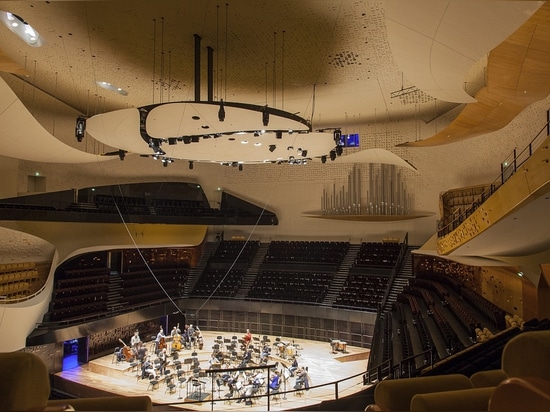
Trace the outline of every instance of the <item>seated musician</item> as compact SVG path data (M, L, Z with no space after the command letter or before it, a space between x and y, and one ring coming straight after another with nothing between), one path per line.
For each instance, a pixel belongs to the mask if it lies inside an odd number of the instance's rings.
M272 390L277 390L279 389L280 381L279 373L276 369L271 377L269 384L269 388Z
M249 361L250 362L252 358L252 350L247 350L243 356L243 358L241 364L240 363L239 367L246 367Z
M271 352L271 348L268 343L265 343L262 350L260 357L260 363L267 363L269 356Z
M136 355L137 360L140 362L144 362L147 356L147 348L143 345L140 342L137 347L138 347Z
M131 338L131 347L137 350L138 348L138 344L142 343L141 342L141 341L138 330L136 330Z
M288 369L290 373L290 376L294 376L294 372L298 369L298 364L297 357L294 357L293 361L291 365Z
M309 387L308 372L307 367L305 368L299 367L296 371L296 373L297 377L295 382L294 389L302 389L304 386L307 390Z
M149 357L148 356L142 364L141 371L142 369L141 379L146 379L150 374L154 374L154 366Z

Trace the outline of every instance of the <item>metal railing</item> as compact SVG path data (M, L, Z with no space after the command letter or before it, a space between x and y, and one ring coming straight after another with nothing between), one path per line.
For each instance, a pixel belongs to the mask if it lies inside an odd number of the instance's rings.
M205 386L207 379L211 384L210 390L202 392L197 400L190 400L197 396L192 393L184 398L179 387L178 401L163 403L155 402L155 406L172 406L176 407L194 404L202 404L209 403L212 411L226 409L225 403L229 403L247 400L256 404L265 404L266 410L270 410L273 403L281 404L288 399L286 395L301 396L305 402L312 405L320 403L328 398L338 400L342 393L351 394L358 392L364 388L363 376L364 372L357 373L351 376L338 380L318 385L303 386L298 389L287 387L291 385L285 377L284 372L280 373L281 378L278 391L274 391L269 387L270 371L276 369L278 364L272 365L204 370L206 375L200 383ZM220 385L216 388L216 380L219 375L252 372L260 370L267 370L266 377L260 390L266 393L247 395L241 391L222 395ZM224 392L228 387L224 385Z
M550 126L550 120L541 129L528 145L520 152L516 149L501 162L501 172L497 178L480 194L468 208L446 225L438 228L438 237L442 237L450 233L457 228L473 213L493 194L512 176L516 173L519 168L530 158L535 151L542 143L548 135L548 129ZM546 135L542 133L547 130Z

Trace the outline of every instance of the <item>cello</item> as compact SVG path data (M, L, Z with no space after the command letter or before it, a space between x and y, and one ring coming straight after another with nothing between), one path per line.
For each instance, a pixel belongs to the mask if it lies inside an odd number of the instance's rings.
M129 362L133 357L133 353L130 347L126 345L124 341L121 339L119 339L119 342L122 343L123 347L122 350L125 357L125 360Z

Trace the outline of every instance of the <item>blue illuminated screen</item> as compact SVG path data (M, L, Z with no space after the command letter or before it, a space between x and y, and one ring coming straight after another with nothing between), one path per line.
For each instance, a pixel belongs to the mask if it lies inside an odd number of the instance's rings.
M360 145L360 137L358 133L353 133L355 134L341 134L340 140L338 143L339 146L348 147L359 147Z

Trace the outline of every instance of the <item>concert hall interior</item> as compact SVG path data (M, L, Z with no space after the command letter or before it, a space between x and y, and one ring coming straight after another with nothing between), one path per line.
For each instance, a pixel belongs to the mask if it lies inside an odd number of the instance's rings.
M155 410L400 410L407 409L448 410L466 407L489 411L506 404L525 410L550 408L550 376L539 367L515 367L550 358L544 337L550 326L550 221L547 216L550 188L550 5L547 1L360 0L104 1L0 1L0 305L0 365L25 358L43 372L44 399L25 396L41 378L22 366L7 374L0 385L2 410L38 409L59 410L72 403L75 409L121 410L136 407ZM411 382L427 382L422 397L411 389Z

